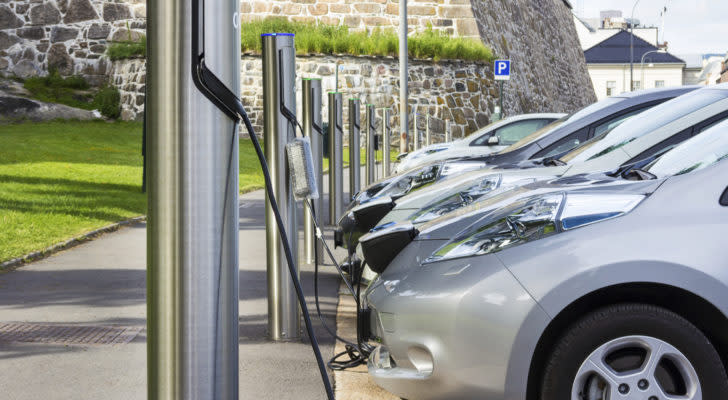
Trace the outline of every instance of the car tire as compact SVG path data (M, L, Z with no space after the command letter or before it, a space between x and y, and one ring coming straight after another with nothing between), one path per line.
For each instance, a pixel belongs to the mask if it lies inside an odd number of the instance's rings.
M702 392L702 399L722 399L728 391L728 380L723 363L717 352L706 336L686 319L666 309L650 305L629 303L609 306L588 314L570 327L557 343L549 357L544 372L540 393L540 400L588 400L608 398L639 399L663 399L658 393L670 393L690 397L690 393Z

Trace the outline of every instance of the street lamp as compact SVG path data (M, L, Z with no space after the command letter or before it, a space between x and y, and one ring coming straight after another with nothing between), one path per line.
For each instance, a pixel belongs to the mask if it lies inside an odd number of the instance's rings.
M634 48L633 44L634 40L634 36L633 32L634 28L634 15L636 7L641 0L637 0L634 5L632 9L632 13L630 23L630 91L634 91L633 70Z
M667 53L667 49L662 48L662 49L655 50L649 51L643 54L641 58L641 76L642 88L646 88L644 76L644 64L645 58L648 54L655 53ZM649 66L653 65L651 62Z

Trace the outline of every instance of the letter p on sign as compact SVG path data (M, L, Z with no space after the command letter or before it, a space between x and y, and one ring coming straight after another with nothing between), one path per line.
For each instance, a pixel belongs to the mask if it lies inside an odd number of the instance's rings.
M495 80L509 80L510 78L511 60L496 60L494 63L494 74Z

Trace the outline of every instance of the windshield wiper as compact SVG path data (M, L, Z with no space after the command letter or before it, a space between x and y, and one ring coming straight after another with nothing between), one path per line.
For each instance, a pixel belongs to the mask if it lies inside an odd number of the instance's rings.
M545 160L544 159L543 165L546 166L563 166L567 165L567 163L557 158L549 158Z
M629 180L637 180L642 181L649 180L653 180L658 179L656 175L642 169L636 168L637 169L632 169L625 171L622 175L623 178Z

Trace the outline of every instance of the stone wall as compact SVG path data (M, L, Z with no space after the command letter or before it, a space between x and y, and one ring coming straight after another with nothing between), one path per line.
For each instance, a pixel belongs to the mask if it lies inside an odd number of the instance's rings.
M399 27L399 0L327 0L323 1L309 0L257 0L249 1L241 0L241 14L244 22L271 16L283 16L295 21L310 22L318 22L330 25L344 24L355 30L377 27L393 29ZM478 29L469 0L415 0L408 3L408 27L410 31L422 30L431 25L434 29L466 37L479 37Z
M595 94L576 32L570 7L565 0L488 0L484 1L470 1L483 42L491 47L498 58L510 59L512 63L512 80L505 84L504 108L508 114L545 111L556 112L572 112L595 101Z
M138 120L143 118L146 81L146 60L139 58L137 59L121 60L112 62L110 68L111 82L120 90L121 104L122 111L121 114L121 120Z
M446 118L451 120L451 129L454 139L466 135L489 123L490 116L498 98L492 79L492 64L450 61L411 60L409 73L410 87L410 113L417 112L418 128L423 132L429 114L431 132L437 136L444 135ZM399 126L399 66L397 58L387 57L300 56L298 56L297 61L297 93L301 92L301 78L321 78L324 96L323 117L326 122L328 117L328 100L326 93L336 90L336 69L339 65L339 89L344 100L344 125L348 131L348 98L359 98L362 104L374 104L377 109L386 108L391 110L390 125L395 133ZM257 132L262 132L263 117L262 64L260 57L243 55L241 62L241 95ZM297 112L302 109L298 95ZM410 116L410 129L415 125Z
M146 6L144 0L129 0L118 2L99 0L5 0L0 6L0 73L25 77L44 74L50 69L56 69L63 75L81 74L86 76L92 84L99 84L106 80L111 71L108 61L102 57L110 41L138 40L143 34L146 27Z

